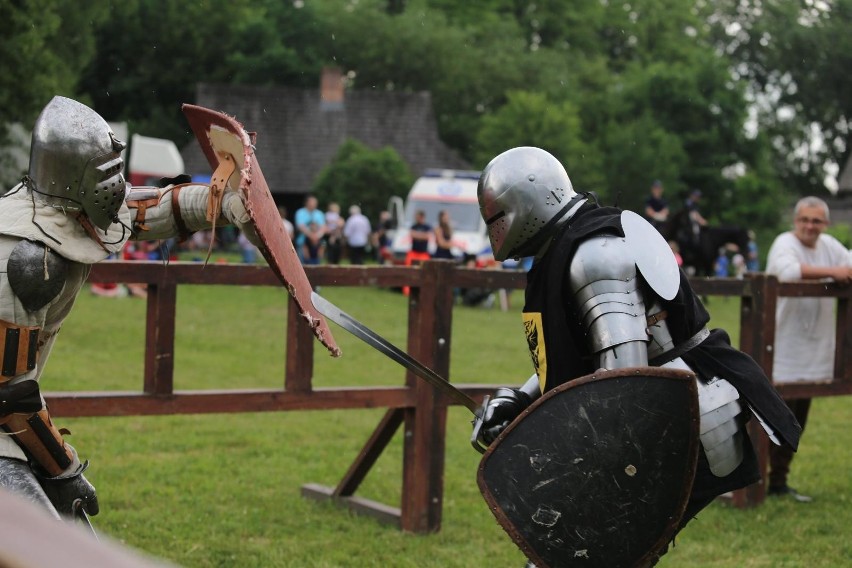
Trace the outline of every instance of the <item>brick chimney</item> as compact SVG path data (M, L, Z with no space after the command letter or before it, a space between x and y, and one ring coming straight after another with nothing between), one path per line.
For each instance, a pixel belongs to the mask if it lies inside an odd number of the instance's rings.
M341 69L337 67L323 67L321 75L320 95L321 99L320 103L322 108L327 110L342 109L344 102L344 81Z

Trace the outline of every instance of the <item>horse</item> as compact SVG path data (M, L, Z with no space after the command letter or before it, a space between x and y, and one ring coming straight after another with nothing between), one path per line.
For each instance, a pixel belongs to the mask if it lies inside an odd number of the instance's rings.
M719 249L727 245L735 245L741 254L746 255L750 239L747 229L736 225L706 226L700 227L698 235L694 235L686 210L681 210L670 218L667 222L658 228L666 240L677 242L683 261L684 270L694 272L694 276L704 276L711 277L715 275L714 266L719 253Z

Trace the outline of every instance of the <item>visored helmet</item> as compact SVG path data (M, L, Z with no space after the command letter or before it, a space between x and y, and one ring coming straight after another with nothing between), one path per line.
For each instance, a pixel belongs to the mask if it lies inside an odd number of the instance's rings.
M542 149L533 147L519 147L507 151L494 158L484 169L478 184L478 196L481 213L486 223L494 257L498 260L535 255L543 244L543 239L568 210L569 204L577 195L563 166L554 156Z
M29 169L29 187L46 202L70 211L83 211L95 226L105 231L116 219L125 196L126 184L122 174L123 164L121 153L126 145L117 139L104 119L90 108L72 99L56 96L42 111L33 129Z

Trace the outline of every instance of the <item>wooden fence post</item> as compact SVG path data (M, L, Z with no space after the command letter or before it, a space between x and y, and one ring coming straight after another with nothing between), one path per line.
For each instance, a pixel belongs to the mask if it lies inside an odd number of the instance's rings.
M314 339L312 330L306 325L301 316L299 308L294 298L288 294L287 324L285 335L286 339L285 390L291 392L306 393L312 391L313 364L314 354Z
M778 291L778 281L776 277L760 273L750 277L751 294L741 296L740 333L740 349L750 355L762 368L767 376L771 378L774 352L775 313ZM765 500L768 466L769 440L757 420L750 420L747 430L756 453L761 477L761 481L739 490L733 492L733 505L742 508L757 506Z
M408 372L406 376L407 384L415 390L416 406L405 410L402 501L400 525L403 530L419 533L440 531L443 500L443 491L447 405L435 388ZM411 287L409 298L409 319L408 352L448 380L453 298L451 279L453 264L447 261L430 261L421 266L422 274L420 287Z
M174 356L177 284L168 272L161 268L158 280L147 285L146 326L143 390L146 394L163 395L174 393Z

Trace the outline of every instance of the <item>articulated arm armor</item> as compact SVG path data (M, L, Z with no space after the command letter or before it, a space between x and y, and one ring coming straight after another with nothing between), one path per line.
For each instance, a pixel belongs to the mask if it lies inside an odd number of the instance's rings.
M612 369L648 365L650 360L663 357L675 347L665 319L657 289L666 293L664 285L651 278L640 278L642 261L637 265L637 255L646 254L655 241L633 242L630 238L602 235L585 241L578 247L570 268L570 292L589 333L590 347L595 356L598 368ZM728 475L741 463L743 457L742 426L746 420L737 390L726 380L716 377L698 377L699 410L701 415L700 438L712 472L721 477ZM692 370L677 356L663 366ZM640 253L637 248L640 243L646 250ZM660 249L657 254L671 254L666 250Z
M579 314L588 330L591 351L595 354L597 368L610 369L648 365L647 344L649 340L646 323L645 294L640 288L635 261L631 257L626 239L613 236L601 236L583 242L578 248L570 266L570 290Z

